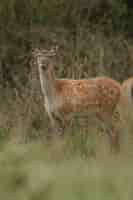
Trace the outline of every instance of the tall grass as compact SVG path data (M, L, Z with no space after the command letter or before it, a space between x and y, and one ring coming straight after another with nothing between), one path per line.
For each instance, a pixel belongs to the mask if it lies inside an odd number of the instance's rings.
M81 200L88 199L98 200L111 199L132 200L133 196L132 188L133 180L132 173L133 161L132 156L127 154L111 155L108 152L106 155L96 156L96 157L91 154L87 154L84 157L83 145L79 144L80 152L75 149L71 149L70 140L69 143L65 137L65 141L60 140L56 140L51 143L43 142L33 142L26 144L16 144L12 142L6 142L0 151L0 195L2 199L9 200L21 199L24 200L35 199L40 200L44 199L49 200L63 200L68 199L72 200L83 199ZM77 144L77 141L73 142Z
M79 199L84 200L90 199L97 200L102 199L100 200L108 199L113 200L117 199L126 200L132 200L133 196L132 188L133 180L132 174L133 160L133 153L132 155L133 145L131 138L132 133L130 128L128 129L129 124L124 125L124 130L121 126L121 149L120 153L116 155L109 152L109 144L104 135L99 130L97 122L93 125L94 129L89 126L93 122L85 120L88 127L86 129L84 119L75 119L72 127L66 130L64 138L55 138L49 141L45 138L47 129L45 123L43 127L37 126L35 127L28 124L30 123L29 116L25 120L18 114L18 121L15 121L14 126L10 126L6 127L2 121L7 120L6 124L10 125L11 116L14 117L14 115L10 115L9 109L14 109L14 105L10 102L8 105L8 118L5 112L3 111L0 116L1 120L0 135L0 198L6 200L15 200L19 199L26 200L40 200L44 199L49 200L64 200L66 199L75 200ZM18 104L18 108L20 108L20 104ZM80 124L81 121L84 124ZM4 110L7 109L3 107Z

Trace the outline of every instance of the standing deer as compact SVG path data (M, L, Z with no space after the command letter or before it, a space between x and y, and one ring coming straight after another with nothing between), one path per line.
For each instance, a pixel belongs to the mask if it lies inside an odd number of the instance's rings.
M106 125L107 129L107 133L109 137L109 141L112 149L119 149L119 134L115 130L112 119L113 114L119 101L120 97L120 84L116 81L110 78L106 77L99 77L87 79L81 79L77 80L73 79L56 79L56 78L52 64L52 59L56 54L56 49L46 50L34 49L33 56L35 60L38 67L40 78L41 87L42 93L44 97L44 103L45 109L49 117L51 124L55 131L63 133L64 127L68 126L68 119L71 118L70 116L77 112L81 113L86 112L91 116L95 116L99 119Z

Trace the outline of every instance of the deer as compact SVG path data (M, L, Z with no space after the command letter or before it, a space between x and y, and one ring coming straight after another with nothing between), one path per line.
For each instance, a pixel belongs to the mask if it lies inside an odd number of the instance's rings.
M105 124L107 128L106 132L108 136L111 149L118 150L119 148L119 135L114 126L113 121L113 114L115 110L120 99L120 84L116 81L109 77L104 76L91 78L87 79L67 79L56 78L55 72L53 66L53 57L55 57L57 53L57 48L43 49L36 48L32 50L32 56L38 68L39 75L40 79L41 90L44 98L44 106L50 120L53 133L58 133L59 135L63 135L65 129L68 125L71 119L75 113L80 113L87 112L89 116L95 116L100 122Z
M132 119L133 115L132 112L133 114L132 110L133 106L133 77L132 77L128 78L129 79L123 81L121 85L121 95L120 102L121 114L123 118L126 122Z
M132 105L133 101L133 77L128 78L126 81L125 79L121 85L122 95L122 99L123 101L127 101L128 99L128 103L131 103Z

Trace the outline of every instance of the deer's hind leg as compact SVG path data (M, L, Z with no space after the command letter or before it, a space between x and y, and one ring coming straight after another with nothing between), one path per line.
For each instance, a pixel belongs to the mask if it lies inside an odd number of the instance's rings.
M105 126L105 134L107 135L110 146L110 148L111 152L118 153L120 150L120 131L119 131L116 123L113 118L113 114L112 116L105 115L103 122Z
M111 152L115 152L116 153L120 151L120 137L118 129L117 131L116 128L110 121L107 126L108 126L106 129L106 133L108 137L110 144Z

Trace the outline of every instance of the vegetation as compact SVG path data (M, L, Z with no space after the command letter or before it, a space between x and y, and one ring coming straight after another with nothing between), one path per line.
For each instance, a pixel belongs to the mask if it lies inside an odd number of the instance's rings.
M98 139L97 144L93 145L93 149L95 145L96 155L92 149L92 142L94 138L88 137L88 143L82 143L82 138L79 134L72 137L67 137L63 140L57 139L51 143L45 141L47 140L40 141L36 141L25 144L21 142L19 145L17 141L1 142L0 157L0 192L1 198L6 200L11 199L35 199L40 200L45 199L50 200L59 199L76 199L74 200L81 199L86 200L91 198L95 200L100 199L112 199L110 200L118 199L129 200L133 198L132 187L133 182L132 175L132 171L133 163L131 149L132 145L126 144L127 150L122 149L120 155L112 155L108 152L107 143L99 144L102 141ZM95 143L97 137L95 135Z
M133 6L131 0L105 0L80 0L76 1L70 0L67 1L63 0L49 0L51 1L41 0L38 1L34 0L22 0L24 1L12 0L9 1L5 0L0 2L0 41L1 45L0 50L0 63L1 67L0 70L1 74L0 81L4 86L8 84L12 88L17 88L20 92L20 87L28 83L28 77L31 72L29 64L28 54L30 54L31 46L39 46L48 47L55 44L60 46L60 55L63 54L63 59L61 63L58 61L59 67L59 75L64 76L88 76L97 75L102 69L99 67L102 65L106 68L100 73L105 73L112 76L118 80L122 80L129 76L132 72L130 68L132 65L132 21L133 15L132 8ZM75 75L75 68L80 73ZM79 69L82 65L83 69ZM18 80L19 82L19 90L18 87ZM69 67L65 68L67 64ZM62 64L66 64L64 67ZM88 65L89 67L89 73L88 70Z
M31 49L37 46L47 48L55 45L59 45L59 52L53 64L58 77L86 78L99 75L107 75L117 80L122 81L133 74L133 42L132 38L133 28L132 24L133 16L133 4L131 0L58 0L25 0L21 1L17 0L0 0L0 97L0 198L6 200L18 199L27 200L40 200L44 199L48 200L65 199L75 200L80 199L91 199L95 200L113 199L127 200L133 199L132 185L133 184L132 173L133 162L132 155L133 148L132 139L132 119L127 119L121 123L119 128L121 133L121 152L117 155L113 155L109 153L108 143L99 128L97 123L81 116L75 119L71 128L67 129L64 138L56 138L51 141L46 139L49 123L43 107L43 100L41 95L37 69L35 65L31 62ZM93 130L91 127L92 123L96 123L97 127L93 124Z

